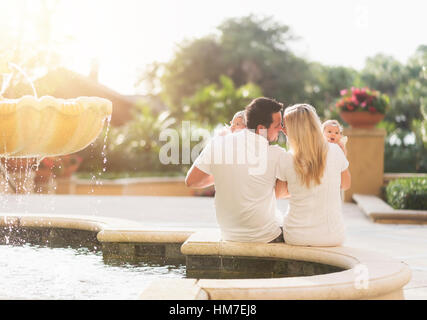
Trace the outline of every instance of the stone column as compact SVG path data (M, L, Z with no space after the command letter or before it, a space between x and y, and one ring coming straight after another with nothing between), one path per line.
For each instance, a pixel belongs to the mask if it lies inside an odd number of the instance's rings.
M353 193L376 195L380 195L380 190L383 184L384 168L384 150L386 130L377 128L369 129L344 128L344 134L349 138L346 146L347 150L347 156L349 163L349 168L352 180L350 189L344 192L344 201L351 202Z

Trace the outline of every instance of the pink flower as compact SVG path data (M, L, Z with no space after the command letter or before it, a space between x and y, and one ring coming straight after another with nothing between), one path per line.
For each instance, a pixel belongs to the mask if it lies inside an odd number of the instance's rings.
M343 96L347 94L348 90L346 89L344 89L340 91L340 95Z
M361 103L361 107L364 108L365 108L367 104L365 100L364 102Z
M357 105L358 103L359 105L359 102L356 96L353 95L351 99L351 103L352 102Z

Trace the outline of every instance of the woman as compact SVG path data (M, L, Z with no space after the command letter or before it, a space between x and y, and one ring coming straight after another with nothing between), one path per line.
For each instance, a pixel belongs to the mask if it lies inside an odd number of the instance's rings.
M288 211L283 224L285 242L294 245L317 246L334 246L341 245L345 238L345 231L341 209L341 189L345 190L349 188L351 179L348 167L348 162L341 148L336 144L328 143L322 134L320 120L312 106L305 104L298 104L285 109L284 116L284 126L283 131L287 136L291 151L282 155L277 169L278 185L277 190L285 190L286 183L290 194Z

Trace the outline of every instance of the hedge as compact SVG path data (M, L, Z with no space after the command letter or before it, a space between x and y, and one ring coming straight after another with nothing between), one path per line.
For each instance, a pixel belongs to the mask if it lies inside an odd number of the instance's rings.
M395 209L427 210L427 177L418 177L416 178L402 178L391 181L386 188L386 198L388 203Z

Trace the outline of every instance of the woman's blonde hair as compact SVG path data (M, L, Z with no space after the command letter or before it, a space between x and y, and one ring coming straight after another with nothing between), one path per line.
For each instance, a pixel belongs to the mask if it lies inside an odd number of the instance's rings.
M315 110L311 105L305 104L296 104L285 109L284 116L284 124L287 134L289 143L294 156L294 166L301 183L309 188L313 182L316 185L320 184L325 170L327 152L328 148L326 140L322 133L320 120Z

